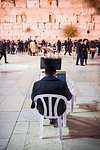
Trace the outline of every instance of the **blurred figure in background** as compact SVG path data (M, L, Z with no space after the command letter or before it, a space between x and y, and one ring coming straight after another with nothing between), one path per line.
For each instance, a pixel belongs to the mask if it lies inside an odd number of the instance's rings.
M88 54L89 47L88 42L87 38L86 40L85 38L83 41L83 65L85 62L85 66L87 64Z
M7 40L6 46L7 50L8 55L10 52L10 40Z
M76 52L77 54L76 65L79 65L78 63L80 59L80 64L81 66L85 66L83 64L83 43L82 39L79 39L77 47L77 51Z
M96 53L95 47L96 49L95 43L92 39L90 42L89 49L90 47L91 58L94 59L95 51Z
M2 43L2 41L0 41L0 61L4 55L5 63L9 63L7 62L6 51L6 41L4 39Z
M59 54L61 50L61 41L59 39L57 42L57 48Z

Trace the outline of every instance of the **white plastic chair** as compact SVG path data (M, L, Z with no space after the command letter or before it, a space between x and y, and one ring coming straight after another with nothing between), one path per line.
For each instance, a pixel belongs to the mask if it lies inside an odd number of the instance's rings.
M74 107L76 104L76 91L74 82L70 80L66 80L67 84L69 82L72 86L73 87L69 89L72 95L71 104L71 113L73 113Z
M67 101L66 97L62 96L63 95L49 94L40 94L42 95L37 95L34 99L34 100L36 103L38 99L42 99L41 100L43 104L44 109L44 113L43 117L40 113L40 137L42 140L43 134L43 120L44 118L51 119L58 119L58 123L59 133L59 137L61 141L62 139L62 123L61 116L58 116L57 109L58 104L60 99L63 99L66 105L66 110L63 114L63 127L66 127L66 120L67 106ZM48 98L48 102L50 103L48 103L49 107L49 114L47 117L47 107L45 102L44 97L47 97ZM54 99L51 98L57 98L54 106L54 115L53 117L52 110L52 103Z
M71 114L72 114L74 110L74 106L76 105L76 91L74 82L70 80L66 80L67 84L69 82L72 86L73 87L69 89L72 95L71 104ZM45 73L41 73L40 75L39 73L39 79L43 79L41 78L45 77Z

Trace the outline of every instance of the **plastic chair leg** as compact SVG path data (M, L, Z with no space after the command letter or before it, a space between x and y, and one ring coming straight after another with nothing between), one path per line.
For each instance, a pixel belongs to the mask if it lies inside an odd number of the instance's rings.
M74 101L74 96L72 96L71 105L71 113L73 113Z
M67 125L66 121L66 117L67 111L65 111L63 115L63 127L65 128Z
M43 136L43 122L44 116L40 115L40 136L41 140Z
M59 133L59 137L61 141L62 139L62 125L61 120L61 116L58 117L58 121Z

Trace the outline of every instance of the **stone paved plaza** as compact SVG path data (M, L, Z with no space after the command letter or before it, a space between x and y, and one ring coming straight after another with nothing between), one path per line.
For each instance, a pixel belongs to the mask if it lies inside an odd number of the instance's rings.
M39 119L39 115L36 109L30 109L31 101L31 97L30 99L33 83L39 79L39 75L41 72L39 65L40 65L40 56L30 56L25 53L21 54L11 55L12 54L7 55L8 61L9 63L5 65L3 57L0 63L0 150L100 150L100 59L93 59L95 60L88 59L88 65L84 66L75 66L75 60L72 56L68 56L68 54L64 57L63 52L59 55L62 57L62 70L66 72L66 76L68 80L74 81L77 94L77 98L76 96L77 103L74 108L74 112L72 115L70 112L70 101L68 104L67 123L67 127L63 129L63 140L60 142L59 137L58 129L57 125L53 126L49 125L49 122L46 118L44 124L45 124L44 128L43 139L39 139L39 125L38 121Z

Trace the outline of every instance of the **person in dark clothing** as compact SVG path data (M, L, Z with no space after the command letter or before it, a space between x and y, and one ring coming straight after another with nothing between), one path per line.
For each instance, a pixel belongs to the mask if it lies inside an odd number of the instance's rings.
M77 43L78 43L76 39L73 44L73 48L76 49L77 47Z
M89 47L88 42L87 38L86 40L85 38L83 41L83 65L84 63L87 64L88 54Z
M5 61L5 63L9 63L7 62L6 51L6 41L4 39L3 42L1 40L0 44L0 55L1 53L0 60L1 60L4 55Z
M64 43L65 47L65 51L64 55L66 55L67 51L67 41L66 39Z
M69 51L69 55L71 56L73 44L70 38L70 42Z
M24 44L25 48L25 52L29 51L28 50L28 41L26 40Z
M7 39L6 46L8 54L10 53L10 41L8 40Z
M21 41L19 39L17 45L18 52L21 52Z
M92 39L90 42L90 47L89 45L91 56L91 58L94 59L94 57L96 50L95 51L96 46L94 41Z
M14 54L15 52L15 46L14 48L15 44L13 39L12 42L11 41L10 46L11 54Z
M65 39L65 51L64 55L66 55L67 51L71 57L72 47L72 43L71 39L68 38L67 42Z
M98 46L98 54L100 57L100 39L99 37Z
M45 46L46 43L44 39L43 38L41 45L44 46Z
M80 58L80 62L81 66L85 66L83 64L83 42L81 38L78 42L77 49L76 53L77 53L76 65L78 65L79 60Z
M57 48L59 54L61 50L61 41L59 39L57 42Z
M20 47L20 51L23 52L24 50L24 45L23 40L21 40Z
M66 97L68 101L71 100L72 96L72 95L69 90L66 82L61 80L57 78L56 78L55 74L56 76L56 68L54 63L53 62L52 64L53 60L52 58L44 58L45 66L45 72L46 76L40 80L34 83L31 96L32 102L31 108L35 108L34 98L36 95L43 94L57 94L62 95ZM61 99L58 105L58 110L57 108L58 114L59 116L63 114L65 112L66 108L65 102L62 100ZM43 111L44 112L42 103L39 99L37 102L37 108L40 114L43 115ZM50 120L50 124L53 124L55 120ZM46 103L48 107L47 101ZM53 105L55 102L54 100L54 102ZM45 100L46 101L46 98Z

